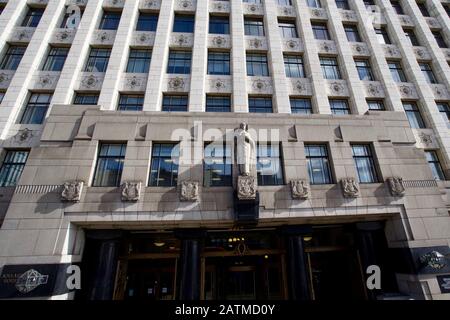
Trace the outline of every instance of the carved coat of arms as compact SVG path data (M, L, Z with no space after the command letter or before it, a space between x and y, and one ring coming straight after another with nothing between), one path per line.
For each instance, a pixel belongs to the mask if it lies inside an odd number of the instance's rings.
M393 196L403 196L405 193L405 188L403 183L403 179L400 177L391 177L389 178L388 179L389 187L390 191Z
M140 196L141 186L141 182L139 181L127 181L122 184L121 189L121 195L122 201L138 201Z
M63 188L61 195L62 200L65 201L72 202L76 202L80 201L81 195L82 190L84 183L83 181L68 181L64 183Z
M358 197L359 193L359 186L355 178L345 178L341 180L344 196L349 198L353 198Z
M252 176L244 176L240 175L239 177L238 175L237 190L237 195L240 200L245 200L254 199L256 198L257 184L256 177Z
M180 200L183 201L197 201L199 198L199 186L198 182L194 181L183 181L181 185L181 191Z
M290 184L291 186L292 197L295 199L307 199L309 195L309 185L307 181L303 180L291 180Z

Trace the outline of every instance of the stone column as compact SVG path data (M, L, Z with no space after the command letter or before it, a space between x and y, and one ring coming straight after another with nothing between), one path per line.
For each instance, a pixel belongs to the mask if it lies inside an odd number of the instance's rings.
M174 16L174 1L162 1L159 13L157 29L152 50L152 56L147 83L143 108L144 111L161 111L162 97L163 79L166 72L169 48L169 40L172 33L173 20Z
M200 260L200 256L202 244L202 240L205 235L204 231L197 229L188 229L184 230L176 230L175 233L177 237L181 239L181 255L179 265L179 277L180 281L179 300L200 300L201 271L200 268L201 265Z
M120 21L116 34L113 47L111 51L110 60L112 63L108 64L101 91L98 103L103 110L113 110L117 109L119 90L119 85L127 63L130 49L130 44L134 30L139 11L138 9L139 1L125 1Z
M84 262L88 267L86 268L90 271L87 275L87 279L86 298L89 300L112 300L114 291L116 271L118 262L119 247L122 234L121 230L93 230L86 232L86 237L92 241L91 243L92 247L87 256L82 258L91 259Z
M304 250L304 243L303 236L312 232L311 227L307 226L291 226L282 228L282 234L284 234L286 238L287 250L287 265L289 284L290 300L299 300L304 301L311 300L310 281L310 277L308 267L307 257Z
M233 112L248 112L247 84L246 83L247 79L246 66L246 48L244 32L244 24L242 0L230 0L231 5L230 18L230 29L232 45L232 51L231 56L233 85L232 83L233 91L232 89L233 94L232 98L233 108Z
M374 235L374 233L383 229L384 227L381 222L364 222L356 224L356 244L359 251L360 260L361 262L362 272L365 276L363 281L367 281L367 276L366 271L368 266L373 265L377 265L383 270L381 267L382 262L381 261L380 253L377 248L377 241ZM370 290L366 289L369 300L375 300L377 295L381 293L380 290Z
M17 25L21 22L19 18L20 18L25 6L26 6L26 2L19 0L9 0L6 5L0 17L0 30L3 30L0 34L0 51L2 51L7 42L6 42L9 37L11 32L14 28Z

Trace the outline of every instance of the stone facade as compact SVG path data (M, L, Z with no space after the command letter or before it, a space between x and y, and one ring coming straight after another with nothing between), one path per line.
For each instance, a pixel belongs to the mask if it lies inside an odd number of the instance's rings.
M9 0L0 16L0 52L4 53L9 43L26 42L28 47L16 71L0 70L0 89L5 93L0 110L0 123L2 159L8 150L29 149L30 153L17 186L0 187L0 266L17 264L76 263L82 261L86 231L92 229L148 230L186 228L232 228L234 224L234 191L240 185L233 165L233 187L204 187L203 158L194 156L193 164L179 164L177 185L171 187L149 186L151 157L154 143L181 140L174 132L188 132L193 143L192 151L219 136L225 136L244 120L256 132L276 132L280 148L284 184L273 186L251 184L257 189L259 204L258 227L277 227L285 225L334 224L367 221L386 221L385 233L389 248L434 252L436 247L448 249L450 245L449 182L444 180L435 181L423 150L436 150L446 177L450 177L450 139L448 125L437 108L435 100L449 103L448 96L437 99L436 88L426 82L417 62L417 53L403 34L403 20L412 25L421 44L422 54L432 65L440 84L438 92L450 92L450 50L437 46L431 31L439 30L450 45L450 20L439 0L425 1L433 19L423 17L414 0L401 0L407 19L401 20L387 0L375 1L382 9L382 23L388 27L393 45L379 44L368 13L362 1L349 0L351 10L338 9L334 1L323 1L323 9L309 10L304 0L293 1L293 6L279 6L276 0L265 0L265 4L249 4L236 0L227 2L212 0L187 1L187 7L178 1L85 1L85 10L78 28L63 36L59 25L67 5L81 2L53 0L43 2L27 1L46 8L38 27L29 29L17 26L25 14L26 0ZM100 142L126 142L126 150L120 182L117 187L94 187L93 182ZM417 274L400 271L395 274L401 294L420 299L450 299L450 294L441 293L436 276L447 270L436 268L432 273ZM322 143L328 146L333 183L320 185L309 182L305 149L307 143ZM352 143L371 144L380 180L376 183L359 183L351 148ZM19 124L30 91L54 93L44 124ZM231 49L231 75L219 76L206 75L207 51L205 47ZM188 75L169 75L166 71L169 48L192 48L192 72ZM129 47L152 48L152 58L148 74L130 75L125 72ZM83 72L90 45L112 47L109 65L105 73ZM245 50L268 52L270 77L246 77ZM71 46L62 72L40 72L49 44ZM187 93L189 98L188 112L168 113L161 111L162 97L165 92ZM208 11L230 14L231 34L221 37L208 35ZM302 54L307 77L296 79L286 78L282 54L287 52ZM205 112L205 95L218 93L231 95L232 112L216 114ZM195 36L171 33L175 11L196 14ZM154 9L159 13L158 31L136 33L135 28L139 10ZM337 56L343 80L325 80L322 75L318 54ZM143 111L131 112L116 111L120 92L144 94ZM411 129L401 101L417 101L427 125L427 129ZM118 31L102 33L97 27L103 9L123 10ZM248 114L248 94L272 97L274 114ZM262 37L244 36L243 20L244 16L264 16L266 36ZM276 16L296 17L299 39L282 39ZM400 57L409 82L399 85L392 80L386 60L393 56ZM377 82L360 81L353 58L368 56ZM289 97L311 98L313 114L303 115L291 113ZM333 40L325 42L314 39L310 20L327 21ZM357 48L349 45L343 27L345 21L357 22L362 41ZM351 107L351 115L332 115L328 98L347 98ZM75 91L99 93L98 105L86 106L72 104ZM368 111L366 98L383 98L387 111ZM435 265L440 252L422 258L426 263ZM73 294L65 294L52 299L73 299ZM241 199L255 199L256 189L249 194ZM199 135L198 122L203 129Z

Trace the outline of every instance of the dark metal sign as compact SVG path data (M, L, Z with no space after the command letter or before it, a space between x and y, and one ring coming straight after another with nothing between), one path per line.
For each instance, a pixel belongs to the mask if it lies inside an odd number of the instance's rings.
M450 275L439 275L436 277L441 291L441 293L450 293Z

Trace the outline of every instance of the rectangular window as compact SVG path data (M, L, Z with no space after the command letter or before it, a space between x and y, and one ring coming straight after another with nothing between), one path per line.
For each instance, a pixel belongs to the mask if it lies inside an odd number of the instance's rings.
M341 115L350 114L350 110L349 105L347 100L341 99L329 99L329 102L332 113L336 115Z
M283 173L282 169L281 156L280 157L281 151L280 144L276 143L276 144L267 143L267 144L258 143L257 148L257 171L258 185L262 186L267 185L280 185L284 184Z
M391 42L388 34L385 28L383 27L379 28L374 28L378 41L381 44L391 44Z
M144 95L138 95L120 94L118 108L118 110L123 111L142 111L143 107L144 99Z
M358 32L357 26L353 25L344 25L344 29L348 40L350 42L361 42L361 39Z
M436 77L435 77L430 64L429 63L425 63L421 62L423 63L419 63L420 68L424 76L428 83L435 84L437 83Z
M263 19L255 18L244 18L244 33L245 35L258 36L263 36L265 35L264 28L264 24Z
M371 68L370 63L368 60L360 60L355 59L355 63L360 79L360 80L369 81L375 81Z
M29 7L26 15L21 25L23 27L37 27L43 14L45 10L45 8L35 8Z
M150 173L149 186L170 187L177 185L178 173L179 145L172 143L154 143L152 149L152 155Z
M335 2L337 7L340 9L346 10L350 10L350 7L347 0L336 0Z
M111 50L112 49L106 48L91 48L86 66L84 71L89 72L106 72L106 71L109 61Z
M150 13L146 13L140 12L136 28L137 31L156 31L158 20L158 14Z
M402 7L398 1L391 0L391 2L390 0L392 6L396 12L397 14L402 15L404 14Z
M321 4L320 0L306 0L307 4L308 7L315 8L320 8L322 7Z
M163 98L162 107L162 111L173 112L181 112L188 111L188 96L186 95L164 95Z
M172 74L189 74L191 71L191 57L192 53L191 51L171 50L169 53L168 65L167 69L167 73Z
M273 111L272 102L272 98L270 97L249 97L248 100L249 108L249 112L252 113L272 113Z
M325 145L321 145L305 144L305 153L307 164L309 179L311 185L324 184L329 184L333 183L331 174L330 159L329 161L327 146Z
M152 52L150 49L131 49L129 53L129 58L126 71L128 73L148 73L151 60L151 56Z
M76 93L73 104L78 105L97 105L99 96L99 94L95 93Z
M15 186L20 178L26 163L28 157L29 151L25 150L7 150L2 165L0 169L0 187L6 187Z
M388 61L388 66L389 68L394 81L397 82L408 82L404 73L400 62L390 61Z
M212 51L208 52L208 64L207 73L211 75L229 75L230 73L230 53L228 52L219 52Z
M32 93L30 96L21 120L20 123L23 124L42 124L46 114L52 98L52 94L46 93Z
M310 99L304 98L290 98L291 113L304 114L311 114L312 112L311 102Z
M323 75L324 79L341 79L340 71L339 70L338 63L336 58L328 57L320 57L320 62Z
M26 46L22 46L10 45L7 50L6 53L3 58L0 65L0 69L5 70L16 70L25 52L27 47Z
M242 2L247 3L260 4L264 3L262 1L264 0L242 0Z
M372 149L370 145L352 145L352 153L359 179L359 183L374 183L378 182L377 172L374 160L372 153Z
M331 38L328 31L327 26L326 24L318 23L311 23L315 39L322 40L331 40Z
M421 12L424 17L430 17L430 15L427 8L425 3L417 3L418 6Z
M283 6L292 6L292 4L291 0L278 0L278 5Z
M384 104L382 100L367 100L368 109L371 110L378 111L382 111L386 110Z
M126 144L112 143L105 143L100 145L97 162L94 178L92 185L95 187L118 187L120 183L123 167L125 156L126 148Z
M247 75L250 76L269 76L268 63L266 54L254 53L247 53L246 55L246 59Z
M420 43L419 43L417 38L413 30L409 29L404 29L404 33L405 35L409 40L412 46L420 46Z
M189 15L185 15L175 14L174 22L173 27L173 32L177 32L192 33L194 32L195 18L195 16Z
M0 104L1 104L4 98L5 94L5 92L1 91L0 92Z
M121 17L121 12L109 12L105 11L102 16L99 27L98 29L105 30L117 30L118 28Z
M447 127L450 127L450 107L448 103L440 102L435 103L437 104L438 109L441 114L443 118L446 122L447 123Z
M219 96L207 95L206 100L206 112L231 112L231 100L229 96Z
M69 48L65 48L61 47L59 48L55 47L51 47L46 60L45 62L42 70L47 71L61 71L65 63L69 50Z
M209 33L212 34L230 34L229 29L230 31L229 24L229 17L217 16L210 16L209 21Z
M284 60L285 72L287 77L299 78L303 78L305 77L303 61L302 57L298 55L289 55L285 54L284 56Z
M205 144L204 155L204 171L203 175L204 179L204 187L228 186L232 186L232 165L231 148L225 144L221 142L213 142Z
M434 31L432 33L437 43L440 48L447 48L447 45L442 35L439 31Z
M363 0L364 4L365 4L366 8L370 6L374 6L375 4L373 0Z
M445 180L445 178L439 159L436 152L434 151L425 151L426 158L435 179L438 180Z
M426 127L419 109L416 103L414 102L403 102L403 106L409 122L412 129L413 128L426 128Z
M283 38L298 38L298 35L296 26L295 22L287 21L280 21L278 22L280 31Z

